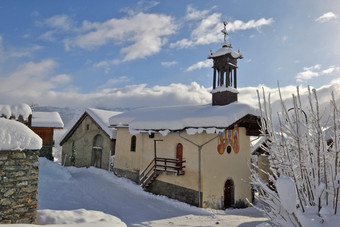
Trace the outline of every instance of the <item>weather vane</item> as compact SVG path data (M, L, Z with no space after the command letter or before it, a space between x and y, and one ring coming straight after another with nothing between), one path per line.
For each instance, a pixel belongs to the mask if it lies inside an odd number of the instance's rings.
M228 34L228 33L226 29L226 25L229 23L225 21L223 22L224 26L224 27L221 31L224 35L224 43L226 43L226 37Z

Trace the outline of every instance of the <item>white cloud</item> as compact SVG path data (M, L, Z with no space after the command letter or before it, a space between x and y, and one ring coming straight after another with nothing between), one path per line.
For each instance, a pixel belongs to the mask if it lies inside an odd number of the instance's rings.
M27 48L24 48L19 50L13 49L15 50L8 50L6 54L7 56L8 57L18 58L25 57L31 57L35 51L41 50L42 48L42 46L41 46L36 45L31 47Z
M177 28L172 17L159 14L151 14L139 13L135 15L119 19L111 19L102 23L96 22L92 23L85 20L81 29L83 33L73 38L65 39L64 41L66 50L68 49L76 47L90 50L107 44L111 42L125 45L120 52L123 56L122 62L129 61L149 56L160 52L162 47L166 42L166 36L174 34Z
M2 36L0 34L0 62L6 59L11 58L12 58L31 57L34 52L41 49L42 47L38 45L34 45L30 47L24 48L16 48L10 47L4 48L2 44L3 40Z
M57 32L54 30L52 31L48 31L39 36L40 39L51 42L57 41L56 40L55 36Z
M110 65L115 63L111 61L103 61L93 64L93 67L96 68L102 68L104 69L104 73L107 74L111 71L111 69Z
M213 65L213 61L210 59L208 59L204 61L200 61L190 66L185 70L187 71L191 71L204 68L211 68Z
M35 23L39 26L45 26L49 29L51 29L42 34L39 38L48 41L52 42L56 41L56 35L60 32L67 32L71 31L73 32L77 30L75 26L75 22L67 15L56 15L52 17L42 21L38 21Z
M66 31L69 31L73 26L73 22L71 18L67 15L57 15L55 16L54 16L45 20L44 22L47 26L52 28L55 29Z
M170 48L187 48L192 47L197 45L201 45L219 42L223 41L222 35L220 31L223 29L223 25L221 22L221 13L214 13L204 17L199 23L193 31L191 32L190 39L186 38L183 39L170 44ZM238 30L259 29L263 26L270 25L275 21L271 18L267 19L266 18L262 18L258 20L249 20L248 22L244 22L240 20L236 20L228 23L226 28L228 32L233 32Z
M338 16L332 12L328 12L324 14L316 19L314 20L317 22L323 23L328 22L331 20L333 20L337 18Z
M334 72L340 72L340 67L336 66L330 66L326 69L321 70L321 66L320 64L316 64L316 65L309 67L304 67L303 70L305 71L299 72L296 76L296 78L297 82L301 82L317 77L324 75L330 74Z
M71 81L71 77L69 75L65 74L61 74L59 75L58 75L54 77L53 76L50 80L50 82L57 84L66 84L70 82Z
M119 88L113 88L118 83L130 80L124 76L108 80L105 84L99 87L95 92L87 94L78 93L77 88L67 87L61 91L54 91L54 88L59 85L66 85L69 81L69 75L63 74L52 76L54 69L58 64L52 60L45 60L37 63L30 62L21 66L20 69L4 78L0 78L0 103L11 103L24 102L29 104L34 103L38 103L43 106L72 107L90 107L112 109L120 109L133 108L145 106L183 105L200 104L211 104L211 98L210 89L193 82L188 85L177 83L170 84L166 86L158 86L149 87L145 84L139 84L126 86ZM257 87L239 87L239 102L258 107L258 100L256 90L259 90L262 97L262 88L264 87L266 96L270 93L273 106L273 113L279 109L280 105L279 101L278 89L260 85ZM320 103L329 103L331 91L335 92L336 97L340 97L340 81L338 80L319 88L320 99ZM293 93L296 93L296 86L286 86L281 88L281 92L284 99L290 99ZM330 67L328 71L321 70L321 66L316 65L311 68L316 69L326 74L331 71ZM301 87L300 90L302 96L306 97L307 91L306 87ZM293 104L289 101L287 105L289 107ZM340 70L336 66L334 70Z
M206 10L200 11L192 7L194 6L190 5L188 7L187 5L186 19L189 20L196 20L204 18L209 12L209 10Z
M161 62L161 65L165 67L170 67L179 63L176 61L171 61L169 62Z
M117 86L117 84L125 82L129 82L130 80L131 79L126 76L122 76L117 78L112 78L110 79L104 84L98 87L99 90L107 89L113 89L111 88Z
M96 63L92 66L96 68L108 67L110 64L110 63L106 61L102 61L97 63Z
M310 67L304 67L303 69L304 71L298 73L296 76L297 81L307 80L312 78L315 77L319 76L319 73L315 72L315 70L319 70L321 67L322 66L318 64Z
M322 75L334 73L332 72L340 72L340 67L334 66L330 66L330 67L326 69L321 71L321 73Z
M54 70L59 65L54 60L48 59L36 63L34 62L29 62L24 64L19 67L17 71L13 72L8 75L3 75L0 79L0 96L2 96L0 100L3 102L11 101L18 102L28 102L26 103L34 102L36 99L43 100L46 98L46 94L54 89L60 85L64 85L70 81L70 76L65 74L53 75ZM49 103L52 105L54 103Z
M121 12L124 12L130 15L134 15L139 13L142 12L146 12L150 9L158 5L160 3L157 1L144 0L140 0L133 6L135 7L129 7L121 9Z
M211 102L211 95L208 89L200 85L193 81L190 85L178 84L171 84L167 86L161 86L157 85L149 88L146 84L133 85L127 86L122 88L106 89L101 92L96 94L97 97L95 102L97 106L109 108L119 107L128 108L147 106L181 105L194 104L206 104Z
M249 29L259 29L263 26L270 25L275 21L271 18L267 19L266 18L262 18L258 20L249 20L248 22L244 22L240 20L236 20L230 23L228 23L227 28L226 26L227 31L248 30Z

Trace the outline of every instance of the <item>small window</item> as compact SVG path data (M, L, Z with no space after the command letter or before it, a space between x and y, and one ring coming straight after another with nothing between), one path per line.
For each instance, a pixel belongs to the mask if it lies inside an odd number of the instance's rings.
M88 130L89 130L90 127L88 123L86 126L87 131Z
M136 136L135 135L131 137L131 142L130 151L135 152L136 150Z

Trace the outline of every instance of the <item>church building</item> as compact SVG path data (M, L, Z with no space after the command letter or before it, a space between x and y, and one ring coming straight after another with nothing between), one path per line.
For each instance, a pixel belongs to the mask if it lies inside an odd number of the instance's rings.
M230 207L243 207L248 205L248 201L252 201L252 189L250 183L250 136L259 136L258 111L249 105L237 102L238 93L237 88L237 61L242 58L242 53L233 51L231 45L226 42L227 30L224 22L224 41L221 48L207 57L213 61L213 77L212 104L183 106L142 108L116 115L109 119L110 127L116 128L116 144L114 166L114 171L117 175L126 177L140 184L144 189L153 193L163 195L200 207L219 209L224 209Z

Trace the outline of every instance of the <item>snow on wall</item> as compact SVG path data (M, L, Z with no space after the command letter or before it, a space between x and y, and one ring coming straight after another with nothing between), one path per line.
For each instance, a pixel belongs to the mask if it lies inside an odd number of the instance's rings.
M64 126L64 124L58 112L33 112L32 115L32 127L40 127L59 128L63 128Z
M32 111L29 105L25 104L21 103L23 104L9 105L0 105L0 116L3 116L7 118L13 117L16 119L18 119L20 115L22 116L25 121L28 120L29 115L33 114L32 113Z
M42 139L30 129L25 125L17 121L0 118L0 150L23 150L27 149L32 150L37 150L41 149L42 145Z
M204 131L211 134L219 130L216 128L226 128L241 118L248 114L258 115L258 110L248 105L235 102L228 105L222 106L203 105L183 106L162 107L146 108L142 108L127 112L114 116L109 119L110 125L114 127L129 127L130 132L133 134L140 132L150 131L155 130L165 132L168 130L172 131L181 130L188 128L190 128L190 134L200 133Z

